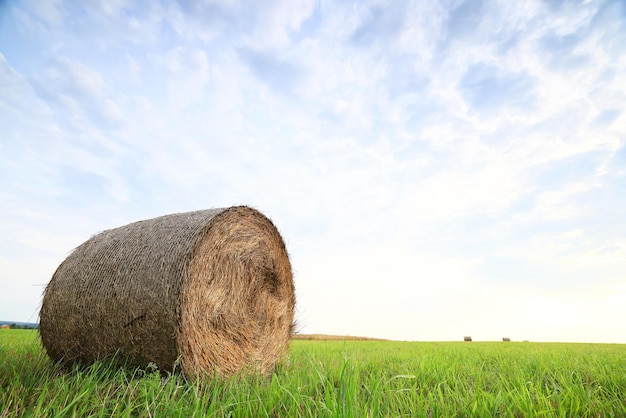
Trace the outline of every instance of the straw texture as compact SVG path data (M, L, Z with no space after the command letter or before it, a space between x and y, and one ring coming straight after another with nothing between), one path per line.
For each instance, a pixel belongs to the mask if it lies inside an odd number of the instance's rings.
M228 376L243 371L266 373L286 354L292 329L295 300L292 272L287 251L279 232L269 219L252 208L241 206L168 215L138 222L97 234L75 249L57 269L45 291L40 316L40 333L44 347L52 359L67 364L78 363L87 364L115 353L122 353L132 364L145 365L151 362L163 370L172 370L178 363L186 375L213 374Z

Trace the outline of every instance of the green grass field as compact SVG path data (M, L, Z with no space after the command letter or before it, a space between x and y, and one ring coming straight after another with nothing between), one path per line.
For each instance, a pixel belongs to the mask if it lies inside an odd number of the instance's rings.
M269 378L251 377L227 380L211 380L193 383L177 373L163 376L153 369L145 371L115 366L113 362L101 362L82 370L63 371L49 361L41 347L37 332L28 330L0 330L0 417L29 416L126 416L131 417L252 416L370 417L387 416L436 417L470 416L553 417L626 417L626 345L537 343L456 343L422 343L375 341L293 341L290 350L290 361Z

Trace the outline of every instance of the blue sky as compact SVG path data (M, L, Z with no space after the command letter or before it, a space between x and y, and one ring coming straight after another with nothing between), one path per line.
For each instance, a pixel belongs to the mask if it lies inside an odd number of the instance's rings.
M360 335L408 340L458 340L468 334L479 340L588 341L626 343L626 112L626 4L622 1L387 1L151 2L140 5L127 1L4 1L0 7L0 320L36 321L43 288L70 251L98 231L173 212L247 204L267 214L280 229L291 255L297 290L297 318L302 332Z

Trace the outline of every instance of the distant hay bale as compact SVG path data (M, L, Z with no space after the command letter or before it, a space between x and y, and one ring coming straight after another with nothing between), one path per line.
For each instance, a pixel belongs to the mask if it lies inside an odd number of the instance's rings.
M509 342L511 341L509 337L503 337L502 340L504 342Z
M6 324L2 324L4 325L0 325L0 329L10 329L10 325Z
M44 347L53 360L66 364L88 364L113 354L121 354L132 364L144 366L151 362L163 370L181 369L186 375L213 374L228 376L241 372L267 373L286 355L293 324L295 298L290 261L282 237L269 219L252 208L241 206L168 215L131 224L99 233L75 249L58 268L46 288L40 313L40 333Z
M470 336L464 336L464 341L466 342L470 342L472 341L472 337Z

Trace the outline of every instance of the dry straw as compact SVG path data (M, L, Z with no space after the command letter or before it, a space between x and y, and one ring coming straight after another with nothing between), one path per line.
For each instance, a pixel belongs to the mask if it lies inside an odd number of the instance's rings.
M269 219L252 208L241 206L168 215L138 222L97 234L75 249L57 269L45 291L40 316L40 332L44 347L52 359L67 364L87 364L116 353L122 353L132 364L145 365L151 362L164 371L180 367L186 375L203 374L229 376L239 372L268 373L286 354L293 325L295 298L291 267L285 245L277 229Z

